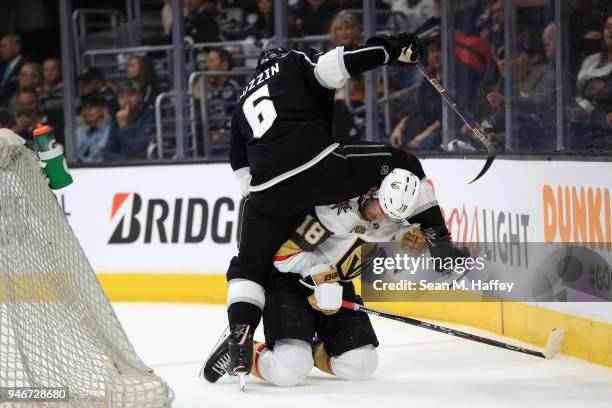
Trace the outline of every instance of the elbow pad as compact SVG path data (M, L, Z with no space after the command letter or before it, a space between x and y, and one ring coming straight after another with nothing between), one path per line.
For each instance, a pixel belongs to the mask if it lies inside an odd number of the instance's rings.
M314 72L318 82L323 86L329 89L337 89L342 88L350 76L345 66L344 59L344 47L338 47L319 57Z

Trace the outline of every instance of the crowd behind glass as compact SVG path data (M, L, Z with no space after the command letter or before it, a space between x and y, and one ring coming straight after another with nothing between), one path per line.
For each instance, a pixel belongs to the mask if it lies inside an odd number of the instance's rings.
M90 67L78 76L78 117L76 133L76 160L83 163L122 160L147 160L155 157L156 135L155 101L160 92L171 90L170 80L146 53L134 53L125 57L125 64L118 68L121 79L110 81L102 70ZM207 84L208 124L213 142L226 149L232 109L248 77L243 74L254 66L254 59L243 58L238 41L263 47L274 39L274 0L184 0L185 33L191 43L220 43L201 48L194 63L186 66L187 71L228 71L227 75L203 77ZM566 150L581 152L612 151L612 6L601 0L568 0L569 63L567 68L570 102L565 111L569 118L570 141ZM455 93L458 100L493 138L500 150L504 149L506 114L504 43L504 0L458 0L453 2ZM555 43L554 2L550 0L518 0L516 14L516 47L512 64L516 72L515 123L512 147L513 152L553 153L557 145L556 116ZM27 54L23 38L17 33L7 33L0 39L0 127L11 128L32 143L32 130L38 122L45 122L54 127L58 141L63 142L63 91L60 59L54 55ZM444 144L442 137L442 102L436 91L413 69L397 64L387 69L390 90L412 89L389 104L391 126L380 125L380 137L389 144L418 152L474 151L477 147L464 128L458 127L449 143ZM324 48L358 45L364 41L359 13L348 11L362 8L362 2L350 0L291 0L288 14L288 36L294 38L324 35ZM442 82L443 65L441 15L440 0L378 0L376 9L390 12L380 16L378 20L401 15L402 30L420 34L425 50L425 64ZM353 78L347 88L337 91L334 132L337 139L356 140L365 138L363 107L365 98L364 79ZM164 35L155 40L156 45L170 43L172 15L167 1L158 15ZM196 90L191 97L200 104L202 97Z

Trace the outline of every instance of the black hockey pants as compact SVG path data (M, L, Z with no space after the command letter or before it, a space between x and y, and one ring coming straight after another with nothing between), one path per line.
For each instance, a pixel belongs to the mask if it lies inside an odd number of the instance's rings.
M415 156L405 151L378 144L360 142L341 146L314 166L284 181L265 190L251 193L245 204L242 220L239 254L232 259L227 274L227 281L238 279L253 281L265 288L272 266L273 255L288 238L301 221L304 211L317 205L329 205L365 194L369 188L379 184L386 174L395 168L406 169L421 178L425 177L421 164ZM261 308L248 300L244 301L239 298L228 306L229 324L248 323L254 331L261 318ZM434 214L434 223L444 223L441 215Z

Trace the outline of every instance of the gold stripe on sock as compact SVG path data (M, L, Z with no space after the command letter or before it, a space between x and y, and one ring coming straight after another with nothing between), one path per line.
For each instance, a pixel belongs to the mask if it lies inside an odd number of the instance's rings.
M329 374L334 375L331 369L331 362L330 357L327 352L323 343L320 343L315 352L314 358L315 366L321 370Z
M264 350L266 348L266 344L262 342L258 342L260 343L254 343L253 346L254 350L253 357L253 362L251 370L251 374L263 380L265 380L264 379L259 371L259 367L258 364L260 355Z

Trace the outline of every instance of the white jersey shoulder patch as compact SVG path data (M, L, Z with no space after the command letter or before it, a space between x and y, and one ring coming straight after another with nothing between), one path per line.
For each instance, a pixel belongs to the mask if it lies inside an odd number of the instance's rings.
M367 229L369 223L360 217L359 209L358 198L355 198L332 205L320 206L315 207L317 217L323 226L335 234L346 234L363 231Z

